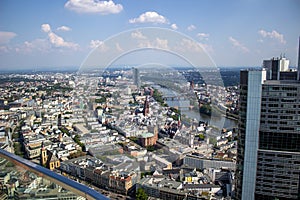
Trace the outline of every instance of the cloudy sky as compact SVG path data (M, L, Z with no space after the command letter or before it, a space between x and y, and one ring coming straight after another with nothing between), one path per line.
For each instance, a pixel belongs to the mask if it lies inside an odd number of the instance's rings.
M102 45L111 38L123 32L134 29L141 29L147 27L154 27L173 30L182 35L182 39L175 37L171 38L161 33L155 38L147 38L143 32L138 30L132 32L129 36L143 41L143 44L160 46L158 47L174 51L175 45L178 50L180 44L197 54L198 46L185 39L189 38L201 46L217 66L260 66L263 59L267 59L285 54L293 66L297 65L298 39L300 35L300 2L296 0L225 0L127 0L123 1L117 0L110 1L92 0L67 0L63 1L37 0L26 1L8 0L0 0L0 69L16 69L40 67L51 67L80 66L94 48L101 46L102 52L112 50ZM134 59L134 63L144 64L140 56L135 57L131 55L130 60ZM120 46L120 42L114 44L116 51L121 51L129 47ZM182 41L168 41L175 39ZM172 48L170 44L174 44Z

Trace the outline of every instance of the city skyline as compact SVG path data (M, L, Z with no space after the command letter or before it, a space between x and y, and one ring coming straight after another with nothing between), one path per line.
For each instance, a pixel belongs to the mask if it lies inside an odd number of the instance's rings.
M150 197L162 199L209 199L213 198L244 199L299 199L299 135L300 125L299 78L297 70L289 69L289 59L282 57L263 60L262 70L255 68L243 70L237 75L240 68L227 68L219 73L232 84L219 84L219 78L213 69L205 70L182 68L177 71L152 69L141 72L139 67L107 70L100 76L96 70L86 74L83 68L82 73L49 71L18 72L1 74L0 118L0 145L2 149L27 159L35 166L49 168L49 177L58 176L55 172L75 180L112 199L146 199ZM49 196L50 192L54 199L63 194L61 187L81 195L81 189L56 186L46 182L40 182L40 177L32 176L30 180L21 178L29 175L18 171L6 162L2 162L2 185L10 185L9 189L0 191L0 196L12 198L36 198ZM108 62L119 56L103 53L106 47L116 50L115 42L121 45L132 41L123 38L150 38L151 32L153 36L163 35L164 31L158 33L157 29L145 29L130 32L118 38L113 38L87 58L87 68L94 59L102 61L106 58ZM28 193L24 191L44 190L45 184L52 189L45 192ZM150 50L167 52L168 48L154 48ZM15 159L15 155L10 155L0 152L1 156ZM240 78L240 84L234 81L233 77ZM43 26L44 30L51 33L48 26ZM175 43L170 43L168 47L177 47ZM174 38L183 36L168 34ZM197 54L202 63L204 57ZM182 48L177 55L181 56ZM181 38L188 42L189 38ZM65 184L63 180L57 184ZM76 195L68 192L68 196ZM22 166L22 160L17 160ZM35 167L33 170L42 171ZM102 53L100 59L98 52ZM126 55L121 53L119 57Z
M2 1L1 4L0 43L1 70L10 69L19 69L74 66L79 67L91 50L109 38L122 32L138 28L155 27L173 30L189 37L200 44L218 66L261 66L261 60L275 56L285 55L290 61L290 66L297 66L297 60L298 48L295 44L300 34L300 28L298 24L300 3L294 0L284 1L245 1L241 2L229 1L224 2L220 1L182 2L178 1L148 2L132 1L128 2L116 1L80 1L70 0L68 1L51 2L30 1L32 2ZM157 38L155 45L168 46L168 38ZM127 48L116 44L116 48L120 50ZM142 59L129 64L142 63ZM165 59L167 64L177 64Z

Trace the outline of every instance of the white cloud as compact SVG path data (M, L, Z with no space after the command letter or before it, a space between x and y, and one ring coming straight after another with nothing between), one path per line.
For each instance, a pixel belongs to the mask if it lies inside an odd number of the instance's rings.
M15 49L16 52L26 53L30 53L34 51L44 52L48 52L51 48L51 44L45 39L36 39L32 41L25 41L22 45L18 45Z
M76 49L80 46L78 44L70 42L65 41L64 39L53 32L52 33L51 26L48 24L42 24L41 27L42 31L43 31L48 34L48 38L51 44L55 46L56 47L64 47L69 48Z
M122 52L123 50L119 43L116 43L116 47L117 51Z
M272 32L268 32L264 30L261 30L257 32L261 35L261 36L265 38L269 37L269 38L278 40L280 43L285 44L286 44L286 42L284 38L283 34L281 34L274 30Z
M177 30L178 28L179 27L175 24L172 24L171 27L173 30Z
M168 45L168 40L166 39L164 39L156 37L156 38L152 40L144 39L139 41L137 46L140 48L152 48L168 50L170 49Z
M213 47L211 45L207 44L200 43L200 44L202 47L203 48L204 48L206 52L213 53L214 51Z
M10 40L17 36L17 34L13 32L10 32L0 31L0 44L5 44L10 42Z
M163 49L169 49L168 45L168 41L169 40L165 39L156 38L153 46L156 48Z
M249 52L249 49L242 44L237 40L232 37L229 37L229 40L233 46L243 51L244 52Z
M196 28L196 26L192 24L193 25L188 26L187 29L189 31L195 30Z
M137 18L130 19L129 22L130 23L149 23L164 24L168 23L168 21L165 17L161 15L156 12L152 12L148 11L150 12L146 12L142 14Z
M90 46L88 46L92 49L98 48L96 49L100 51L102 52L105 52L109 50L109 46L108 48L103 41L99 40L91 40L90 42ZM116 49L119 51L123 51L123 50L117 42L116 47Z
M207 33L198 33L197 36L198 36L200 40L208 40L209 34Z
M0 46L0 51L5 52L11 51L13 50L17 52L18 53L29 53L37 51L40 52L49 52L51 51L53 47L62 48L58 50L63 50L63 48L67 48L77 50L79 47L79 45L75 43L66 41L61 37L53 32L50 25L48 24L41 24L41 30L48 36L45 38L38 38L31 41L25 41L24 43L16 45L12 47L10 47ZM0 32L0 42L2 42L2 40L7 42L9 38L13 38L17 35L14 33L10 33L1 34L4 32Z
M42 31L46 33L51 32L51 28L49 24L42 24L41 27Z
M97 47L103 44L104 44L104 42L99 40L91 40L90 43L90 48L92 48L92 49Z
M73 42L69 42L63 41L65 40L61 37L52 32L49 32L48 35L51 45L52 44L56 47L65 47L69 48L76 49L78 48L78 44L72 43Z
M57 28L57 31L70 31L73 30L69 27L65 26L61 26Z
M146 39L146 36L143 35L142 32L141 32L137 30L138 31L135 31L131 33L131 37L135 39Z
M2 52L6 53L10 51L10 48L7 46L0 46L0 50L1 54Z
M201 52L202 50L201 46L199 45L200 44L194 41L189 39L183 38L180 43L178 47L176 49L186 52L186 51L195 52Z
M107 1L91 0L68 0L65 5L65 8L72 10L79 13L98 13L103 15L110 14L116 14L122 11L123 10L123 6L120 4L116 4L111 0Z
M140 40L137 45L139 48L149 48L153 47L153 46L149 40L145 39L146 40Z

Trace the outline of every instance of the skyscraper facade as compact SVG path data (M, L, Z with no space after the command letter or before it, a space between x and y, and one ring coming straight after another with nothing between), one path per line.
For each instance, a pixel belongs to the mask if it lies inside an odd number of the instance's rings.
M133 81L135 85L139 88L141 85L140 74L139 69L135 68L131 69L133 70Z
M300 38L299 36L299 41L298 54L298 74L297 79L300 80Z
M258 148L258 136L260 125L261 100L262 90L261 84L265 79L266 71L242 71L240 75L240 104L239 135L237 157L236 177L237 183L237 187L236 195L237 199L254 199L256 179L257 154Z
M264 69L257 71L241 71L240 90L240 110L239 133L237 164L236 179L236 199L262 199L266 200L283 199L300 199L300 81L296 70L291 70L286 67L287 59L279 58L281 59L272 59L268 61L264 61Z

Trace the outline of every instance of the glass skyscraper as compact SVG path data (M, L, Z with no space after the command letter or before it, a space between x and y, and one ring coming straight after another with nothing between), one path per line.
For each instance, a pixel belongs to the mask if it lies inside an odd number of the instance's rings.
M286 67L287 59L282 58L274 58L268 61L264 61L263 69L258 71L241 71L240 90L240 111L237 168L236 175L237 179L236 186L236 198L245 200L250 199L262 199L266 200L283 199L300 199L300 81L296 70L291 70Z
M141 86L140 73L138 68L134 68L132 69L133 71L133 81L135 85L139 88Z

